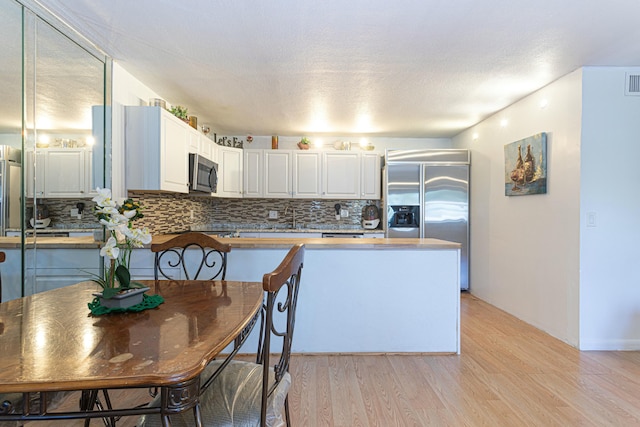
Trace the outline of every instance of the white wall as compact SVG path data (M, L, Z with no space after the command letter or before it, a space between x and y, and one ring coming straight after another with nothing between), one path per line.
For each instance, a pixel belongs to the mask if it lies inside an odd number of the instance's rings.
M578 346L578 298L579 278L580 140L582 72L578 70L562 78L453 138L453 147L471 149L470 282L471 292L486 301L574 346ZM504 169L504 145L541 132L547 132L548 191L545 195L505 196ZM540 103L545 98L548 102L546 108L540 108ZM508 121L507 126L500 126L503 119ZM477 133L478 137L475 142L472 135Z
M640 157L640 96L624 96L625 72L640 73L638 68L587 67L564 77L454 138L452 145L472 149L471 214L471 291L479 297L529 323L583 350L640 350L640 273L633 267L639 262L635 244L640 238L640 197L635 184L638 180L637 164ZM505 198L503 179L503 145L540 132L548 132L548 194ZM539 101L548 99L548 107L540 109ZM595 219L595 227L586 224L590 216ZM498 125L503 118L509 121L505 128ZM474 132L478 134L478 141L472 141Z
M580 258L580 349L640 349L640 274L637 268L639 261L637 243L640 239L640 192L639 188L640 130L640 96L624 96L625 71L640 75L640 69L590 67L583 70L583 108L581 157L580 230L581 247ZM587 216L591 213L595 214L596 227L587 227Z

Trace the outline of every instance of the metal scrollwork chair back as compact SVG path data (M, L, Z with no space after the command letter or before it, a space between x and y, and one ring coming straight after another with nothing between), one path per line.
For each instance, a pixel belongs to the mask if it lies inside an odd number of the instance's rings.
M189 232L175 237L163 243L155 243L151 245L151 251L155 253L154 272L154 277L157 281L161 276L166 279L175 279L179 277L172 277L170 269L180 268L184 274L184 278L188 280L224 280L226 275L227 261L227 255L231 249L230 245L222 243L209 235L197 232ZM189 261L185 262L188 257Z
M201 388L199 409L203 426L277 426L290 425L288 394L291 383L289 366L300 282L305 250L303 244L297 244L290 250L277 268L263 276L263 287L265 294L262 310L262 321L255 363L233 360L227 364L223 361L213 360L200 376ZM176 427L195 426L193 415L188 412L171 415L171 426ZM153 415L145 415L137 426L146 427L162 425L160 417ZM284 409L285 418L281 417Z

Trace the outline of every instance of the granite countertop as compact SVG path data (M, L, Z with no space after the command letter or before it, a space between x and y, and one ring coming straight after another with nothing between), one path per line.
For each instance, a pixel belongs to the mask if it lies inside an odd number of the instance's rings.
M99 249L102 243L94 240L93 236L73 237L53 237L40 235L36 238L30 237L26 238L26 247L31 248L35 247L45 249L55 249L59 248L68 249ZM15 237L0 237L0 248L5 249L20 249L21 245L21 237L17 236Z
M259 227L260 226L252 227L247 225L219 224L208 224L206 225L192 226L190 231L198 231L207 233L216 232L254 232L267 233L271 232L286 233L351 233L374 234L384 233L383 229L366 229L359 227L347 226L349 227L323 226L315 225L307 227L298 227L294 228L283 226Z
M40 228L36 229L38 234L45 234L68 233L93 233L96 228L68 228L50 227L45 228ZM21 232L22 230L18 228L7 228L5 232ZM34 230L33 228L27 228L27 234L33 234Z
M423 238L344 238L313 238L295 237L289 238L285 237L277 238L216 238L223 243L229 244L233 248L289 249L293 244L304 243L307 249L378 249L382 250L389 249L458 249L462 246L457 243L437 239ZM176 235L161 235L153 237L153 243L163 243Z

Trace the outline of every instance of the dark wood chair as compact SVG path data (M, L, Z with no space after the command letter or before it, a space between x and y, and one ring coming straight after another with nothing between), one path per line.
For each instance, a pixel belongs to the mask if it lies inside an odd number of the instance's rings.
M157 281L161 276L166 279L176 279L180 277L172 277L166 269L181 268L186 280L211 280L215 279L224 280L226 275L227 261L227 254L231 251L231 246L223 243L208 235L198 232L189 232L177 236L163 243L156 243L151 245L151 251L155 253L154 272L154 277Z
M225 366L226 362L215 360L208 365L201 376L200 412L204 426L273 426L290 425L289 406L287 397L291 382L289 367L295 321L295 315L304 257L304 244L298 244L291 249L277 268L263 276L263 288L266 296L262 309L262 320L256 362L232 361ZM172 427L182 427L195 425L194 417L190 410L170 417ZM137 425L140 427L161 426L161 417L157 415L148 415L143 417ZM285 416L284 421L282 416L283 408Z

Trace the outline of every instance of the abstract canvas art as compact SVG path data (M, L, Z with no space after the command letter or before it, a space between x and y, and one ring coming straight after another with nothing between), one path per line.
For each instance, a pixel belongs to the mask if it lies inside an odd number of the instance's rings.
M547 135L543 132L521 140L508 144L504 145L505 161L505 196L512 196L538 194L543 194L547 192Z

